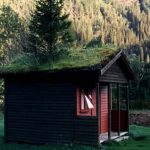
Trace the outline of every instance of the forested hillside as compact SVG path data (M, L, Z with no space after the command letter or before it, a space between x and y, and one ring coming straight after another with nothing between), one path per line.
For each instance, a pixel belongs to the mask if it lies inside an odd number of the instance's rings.
M128 1L120 0L87 0L73 0L65 0L65 4L64 11L69 13L71 21L73 22L73 26L77 35L78 41L82 44L86 44L95 38L99 38L99 42L102 42L103 44L110 43L117 45L132 44L141 42L148 39L150 35L149 24L150 26L150 7L149 0L126 0ZM0 5L10 6L19 16L24 21L28 22L30 20L30 16L33 10L34 10L35 0L14 0L16 1L10 0L1 0Z
M82 43L87 43L94 39L98 38L100 43L101 42L103 43L101 44L111 43L117 45L125 45L137 43L147 40L150 34L149 28L150 20L149 15L150 17L150 12L147 6L145 1L141 2L137 1L135 2L129 3L129 1L123 1L109 0L111 1L98 0L92 1L94 0L89 0L88 2L85 0L70 0L67 2L66 0L66 8L65 10L69 12L71 20L73 21L74 28L77 33L78 40Z
M76 41L77 45L84 45L93 46L109 44L113 44L118 46L133 45L132 48L133 50L136 44L136 50L133 51L138 55L140 60L142 61L144 60L149 63L149 46L143 45L144 41L148 41L150 36L150 0L87 0L65 0L64 11L65 13L69 13L69 17L72 22L73 27L76 37ZM11 10L5 10L5 21L9 20L9 23L13 22L16 16L17 21L15 21L14 31L10 25L9 33L7 32L5 38L0 40L0 48L1 46L0 54L1 58L5 59L5 62L7 62L14 56L13 52L18 53L23 49L24 45L28 46L27 35L28 29L28 25L30 21L31 15L34 11L35 5L35 0L0 0L0 6L10 6ZM0 25L0 30L3 30L2 35L6 29L7 30L9 27L4 26ZM8 54L7 58L3 58L4 54ZM13 32L13 40L11 35L9 34ZM11 43L15 43L16 47ZM12 17L9 16L11 12ZM12 52L12 48L14 51ZM19 24L15 23L18 22Z
M14 11L18 14L20 18L27 21L30 20L31 14L35 7L35 1L33 0L1 0L0 3L1 8L3 5L6 6L10 6L13 10Z
M94 0L96 1L90 0L87 3L87 0L70 0L66 2L65 6L65 10L70 14L70 17L73 23L74 29L75 29L77 38L79 43L84 44L92 45L109 44L115 44L113 45L128 47L128 53L135 53L138 57L140 61L144 61L148 63L150 62L149 54L150 54L149 38L150 36L150 0Z

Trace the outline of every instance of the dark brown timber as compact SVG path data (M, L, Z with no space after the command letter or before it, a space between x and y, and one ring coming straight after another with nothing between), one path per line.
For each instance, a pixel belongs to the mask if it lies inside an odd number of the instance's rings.
M117 84L117 105L118 119L118 136L120 136L120 84Z
M120 66L119 62L114 62L114 63L101 77L100 75L100 80L101 82L105 82L120 83L127 83L128 81L128 80L124 72L125 72L121 66Z
M129 134L129 88L127 83L126 90L127 98L126 98L127 112L127 130Z

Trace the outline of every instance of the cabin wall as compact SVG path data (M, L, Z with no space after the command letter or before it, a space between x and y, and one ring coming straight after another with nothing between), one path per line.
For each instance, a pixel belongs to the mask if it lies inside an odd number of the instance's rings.
M6 113L7 111L6 118L6 139L9 141L23 142L36 143L58 143L72 141L73 139L73 134L74 118L73 114L74 108L74 101L75 96L74 92L75 88L71 83L51 83L45 82L19 81L21 82L13 81L6 81Z
M74 135L76 143L82 144L83 143L90 145L93 145L98 144L99 137L98 124L97 105L98 104L97 100L96 89L96 85L95 86L92 90L92 102L94 106L94 109L92 109L87 112L83 112L81 113L80 103L79 90L79 86L77 86L77 95L76 93L77 99L76 97L77 103L76 107L77 109L77 115L75 125L75 131ZM88 86L89 85L85 86L88 87Z
M15 77L17 78L9 79L11 78L5 80L5 137L6 141L15 142L35 143L40 144L51 143L55 144L56 143L78 143L85 144L94 145L98 143L98 121L97 117L80 117L76 115L76 89L77 87L75 83L71 82L52 82L46 79L42 80L40 79L36 80L32 78L31 79L25 78L21 78Z
M119 60L115 62L114 63L101 77L100 75L100 82L107 82L122 83L127 83L128 81L126 74L126 72L124 70L124 66L121 66L121 63L119 61Z
M75 126L74 139L75 143L80 144L95 145L97 145L99 141L98 142L99 137L98 128L98 118L96 117L85 117L81 116L83 117L78 117L75 122Z

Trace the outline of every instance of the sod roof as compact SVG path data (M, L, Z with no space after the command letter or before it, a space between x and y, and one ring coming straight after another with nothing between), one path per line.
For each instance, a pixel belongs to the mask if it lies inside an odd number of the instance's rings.
M81 49L69 50L67 54L54 61L50 61L44 64L35 63L35 59L33 62L33 57L26 55L18 57L17 59L13 61L9 64L5 66L1 66L0 68L0 72L1 74L12 73L14 74L19 73L35 72L36 71L40 72L41 71L52 71L71 70L95 70L100 69L103 67L121 51L116 48L105 47L103 48L85 49Z

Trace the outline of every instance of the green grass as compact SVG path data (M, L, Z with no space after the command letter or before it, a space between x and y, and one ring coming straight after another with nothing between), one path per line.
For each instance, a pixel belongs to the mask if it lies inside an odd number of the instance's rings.
M70 68L83 67L97 65L95 64L101 63L106 60L109 59L110 56L114 54L117 50L116 48L100 48L98 49L88 49L70 50L68 56L69 57L66 57L57 61L53 64L52 69L55 69Z
M119 143L114 143L110 146L112 147L109 147L109 150L120 150L118 149L123 150L150 150L150 128L139 126L134 125L130 126L130 137L132 137L128 140L123 141Z
M9 64L5 66L0 67L0 72L3 73L9 72L12 73L22 72L37 71L56 70L71 68L75 68L88 67L95 65L100 64L103 62L108 60L118 52L118 48L114 47L109 47L106 46L101 48L96 48L78 49L74 49L66 50L68 51L57 59L52 61L51 59L49 62L49 60L45 63L40 63L40 61L31 54L25 54L18 56Z
M108 145L104 145L101 147L82 146L80 145L43 145L39 146L33 145L24 144L20 144L4 143L3 138L3 121L3 116L0 112L0 150L150 150L150 128L143 127L134 125L130 126L130 130L131 138L127 140L118 143L114 142L113 142Z

